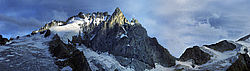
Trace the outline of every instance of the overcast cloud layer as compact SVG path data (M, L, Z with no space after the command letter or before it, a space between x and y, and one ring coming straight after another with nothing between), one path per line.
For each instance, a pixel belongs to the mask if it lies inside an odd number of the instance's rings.
M107 11L110 13L112 13L116 7L120 7L123 12L128 19L130 19L134 17L138 19L141 24L147 29L148 33L151 37L157 37L160 44L169 50L172 55L179 57L181 53L183 53L186 48L196 45L202 46L201 45L214 43L219 41L225 39L235 40L249 33L250 27L250 0L104 0L69 0L27 0L23 1L17 0L0 0L0 34L3 34L8 37L19 35L23 35L29 33L33 30L37 29L47 22L51 20L65 20L69 17L76 14L81 11L86 13L90 12L99 11Z

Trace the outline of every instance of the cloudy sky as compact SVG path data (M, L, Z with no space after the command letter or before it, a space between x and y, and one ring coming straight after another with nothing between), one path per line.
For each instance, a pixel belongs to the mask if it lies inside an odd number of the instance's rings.
M138 19L141 24L147 29L148 33L151 37L157 37L159 43L169 50L172 55L179 57L181 53L183 53L186 48L196 45L202 46L200 45L215 43L219 41L224 39L235 40L245 35L250 33L250 0L0 0L0 34L2 34L6 37L14 37L18 35L24 35L30 33L34 30L38 29L46 23L52 20L61 20L65 21L70 16L78 14L78 12L82 12L86 13L100 11L106 11L111 14L117 6L121 9L127 18L130 19L134 17Z

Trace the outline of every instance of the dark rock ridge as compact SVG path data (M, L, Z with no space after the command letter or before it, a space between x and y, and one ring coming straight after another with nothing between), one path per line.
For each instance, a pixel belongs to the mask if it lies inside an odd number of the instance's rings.
M10 41L6 38L3 38L1 34L0 37L0 45L4 45L8 42Z
M226 70L229 71L250 71L250 57L246 54L239 54L238 59Z
M83 53L84 52L82 52L77 49L72 45L63 43L60 39L60 38L57 34L53 37L52 41L49 42L49 50L53 56L54 56L58 59L66 59L63 61L57 61L55 62L58 66L62 68L62 67L69 66L74 70L72 71L91 71L91 70L87 61Z
M250 34L248 34L248 35L243 37L238 40L239 41L243 41L247 40L250 36Z
M215 44L207 45L203 45L205 46L212 49L222 52L230 50L234 50L236 48L236 44L235 46L234 44L227 41L228 40L224 40Z
M195 62L193 63L199 65L204 64L210 60L211 55L210 55L207 53L203 52L200 48L201 47L195 46L193 48L189 48L185 50L185 51L181 56L179 59L181 61L186 61L191 59Z

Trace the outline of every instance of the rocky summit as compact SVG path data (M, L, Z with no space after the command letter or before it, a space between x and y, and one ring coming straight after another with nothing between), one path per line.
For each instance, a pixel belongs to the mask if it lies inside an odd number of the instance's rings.
M137 19L133 18L130 20L127 19L119 8L116 8L112 15L107 12L101 12L85 13L81 12L74 16L70 17L65 21L60 21L54 20L49 23L25 36L21 36L14 39L3 38L0 34L0 70L3 71L50 71L120 71L249 71L250 59L249 57L250 53L250 39L248 35L236 41L228 40L224 40L217 43L207 45L199 46L195 46L186 49L184 53L178 58L171 55L167 49L160 45L155 37L149 37L146 30Z

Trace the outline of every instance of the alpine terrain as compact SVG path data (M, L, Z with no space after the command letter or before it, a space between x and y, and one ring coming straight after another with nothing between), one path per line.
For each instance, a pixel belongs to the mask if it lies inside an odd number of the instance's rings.
M188 49L182 54L180 58L176 58L170 54L168 50L159 44L155 37L149 37L145 28L134 18L129 21L118 7L114 11L111 15L107 12L80 13L67 19L66 21L58 21L54 20L39 29L34 31L27 35L9 39L0 36L0 70L3 71L69 71L183 71L231 71L250 71L250 57L249 59L250 51L250 34L236 41L226 40L221 41L217 43L208 45L200 46L194 46Z

